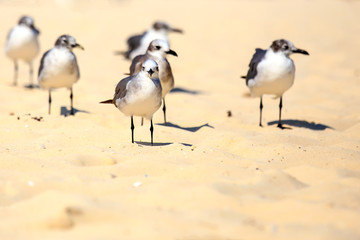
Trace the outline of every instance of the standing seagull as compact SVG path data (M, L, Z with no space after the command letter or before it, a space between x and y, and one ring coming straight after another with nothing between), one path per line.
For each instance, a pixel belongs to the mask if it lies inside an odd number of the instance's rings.
M73 92L72 85L78 81L80 77L79 67L78 66L76 57L72 50L77 47L83 50L85 49L76 42L75 38L71 36L67 35L61 35L56 41L54 47L43 54L39 69L38 77L39 85L43 88L48 89L49 93L49 109L48 111L50 115L51 109L51 90L54 88L58 88L65 87L70 89L71 111L71 115L74 115L73 102Z
M132 36L127 40L128 50L124 52L118 51L120 52L116 52L116 54L121 54L125 56L126 58L131 60L135 58L137 56L145 53L148 47L152 40L159 39L163 40L169 44L169 42L167 34L170 32L184 33L183 32L182 30L170 27L167 23L159 21L156 21L148 30L141 34Z
M170 54L176 56L178 56L175 51L171 50L167 42L163 40L157 39L151 42L148 47L146 54L135 57L132 62L130 68L130 75L134 75L141 71L141 67L144 62L149 59L156 61L159 67L159 77L162 87L163 110L164 116L164 123L166 126L166 112L165 97L168 92L174 87L174 79L170 65L166 58L166 54Z
M113 99L101 102L102 103L112 103L122 112L127 116L131 116L131 121L132 143L134 143L134 131L133 116L138 116L150 119L151 124L150 128L151 136L151 143L153 146L153 126L152 115L161 107L161 94L162 90L158 74L159 69L157 63L153 60L149 59L142 64L141 70L138 74L130 76L121 80L116 87Z
M267 50L263 50L258 48L253 56L249 65L247 76L241 76L246 79L246 85L249 87L252 97L260 97L260 119L259 126L262 126L262 111L263 107L262 98L263 94L270 94L280 98L279 111L279 119L277 127L282 129L284 128L281 122L282 98L283 94L293 85L295 74L295 66L293 61L289 56L293 53L299 53L309 55L307 51L296 48L293 43L287 40L282 39L278 40L275 40Z
M39 31L34 25L34 19L28 16L24 16L19 19L18 25L11 29L8 35L7 40L5 47L5 52L9 58L11 58L14 62L14 80L13 85L16 86L18 77L18 60L23 60L29 64L29 76L30 82L28 87L33 88L33 65L32 61L37 55L39 51L39 46L38 39Z

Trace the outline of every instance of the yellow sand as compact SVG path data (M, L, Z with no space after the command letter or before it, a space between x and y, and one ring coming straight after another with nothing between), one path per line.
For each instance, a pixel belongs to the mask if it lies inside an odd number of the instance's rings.
M53 94L52 116L47 115L47 92L40 89L30 90L23 87L29 81L27 64L20 64L19 87L12 87L13 64L3 53L0 59L0 239L182 239L186 240L299 239L360 239L360 2L334 0L252 1L248 0L170 1L163 0L147 1L83 1L8 0L0 2L0 46L4 46L7 33L22 14L32 15L40 31L41 53L51 48L59 34L70 33L85 47L85 51L76 50L82 78L74 87L74 107L79 110L74 117L63 117L64 108L69 108L69 92L65 89L56 90ZM150 134L148 120L141 128L140 119L136 118L135 136L136 144L131 144L130 119L124 116L113 105L101 105L97 103L112 97L116 83L123 78L130 64L121 57L113 55L113 51L125 49L127 37L144 30L158 18L185 30L185 35L170 34L171 47L180 57L169 57L174 73L177 88L188 91L170 93L167 97L169 128L159 124L163 121L161 109L155 115L155 147L149 146ZM284 96L283 122L292 130L281 130L276 127L278 112L278 101L269 96L264 97L264 128L258 127L259 100L246 97L248 90L240 76L247 72L247 66L256 47L266 48L277 38L288 38L298 47L309 51L310 56L292 55L297 67L295 84ZM43 117L40 123L32 117ZM34 64L38 68L40 55ZM232 111L232 117L227 117L227 111Z

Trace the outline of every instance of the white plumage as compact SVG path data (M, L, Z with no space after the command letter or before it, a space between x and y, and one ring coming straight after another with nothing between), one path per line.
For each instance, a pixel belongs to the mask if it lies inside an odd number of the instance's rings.
M73 102L73 93L72 88L73 84L79 80L80 76L79 68L78 66L76 57L72 50L77 47L83 49L83 47L77 43L75 39L71 36L67 35L61 35L57 40L54 47L46 52L42 57L39 69L38 78L39 83L40 87L47 89L49 92L49 115L51 111L51 90L55 88L59 88L64 87L69 88L71 92L70 96L71 102L71 114L74 115Z
M29 16L25 16L20 19L18 25L11 29L8 36L5 46L5 52L8 57L14 61L15 71L14 76L14 80L13 84L17 86L18 72L18 60L21 60L29 64L29 73L30 83L29 87L32 87L33 77L33 67L32 62L39 52L39 44L38 39L39 31L35 28L33 19Z
M295 66L293 61L289 56L293 53L299 53L309 55L307 51L296 48L292 42L282 39L273 42L271 46L267 50L257 49L250 62L247 76L244 76L246 83L249 88L252 97L260 97L260 120L259 125L262 126L262 108L263 110L262 96L265 94L275 95L276 97L280 97L278 127L283 128L281 121L282 97L285 91L286 91L294 84L295 70Z

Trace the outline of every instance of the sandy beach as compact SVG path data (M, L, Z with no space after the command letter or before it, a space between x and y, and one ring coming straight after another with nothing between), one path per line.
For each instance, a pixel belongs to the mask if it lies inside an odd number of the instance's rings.
M23 86L28 83L28 66L21 62L17 87L12 86L13 64L2 51L0 59L0 239L63 239L110 240L114 239L243 240L265 239L304 240L360 239L360 24L360 1L320 0L309 1L257 0L166 1L162 0L84 1L0 0L0 47L4 47L8 32L23 14L31 15L41 32L40 39L41 51L34 63L36 76L42 54L53 46L58 36L70 33L86 50L75 50L82 78L74 86L75 116L67 116L70 102L68 89L58 89L53 92L52 114L48 115L48 92L40 88L28 89ZM149 120L140 127L140 118L135 118L135 144L131 144L130 120L112 105L100 105L100 101L112 98L116 84L129 72L130 62L113 52L126 49L126 39L131 35L144 31L157 19L184 30L184 34L170 34L171 47L179 56L168 56L175 78L175 90L166 96L168 125L164 127L161 108L154 116L154 146L150 146ZM283 123L291 129L281 130L277 126L279 101L271 96L264 96L263 128L259 127L259 98L249 98L249 91L240 75L246 74L249 62L256 48L268 48L273 40L282 38L290 40L298 47L308 51L310 56L292 54L296 67L295 84L284 96Z

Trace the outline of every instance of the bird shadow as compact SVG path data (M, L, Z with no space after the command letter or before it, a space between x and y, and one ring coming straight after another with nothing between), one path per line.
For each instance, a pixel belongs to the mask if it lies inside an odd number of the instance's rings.
M38 89L41 87L39 85L33 84L26 84L25 83L24 88L32 90L33 89Z
M157 125L161 125L161 126L177 128L183 130L191 132L196 132L202 128L205 127L213 128L213 129L215 128L207 123L199 126L191 127L182 127L176 124L170 123L172 122L167 122L166 126L164 123L155 124Z
M153 143L153 145L150 144L152 143L148 142L143 142L135 141L137 144L145 146L166 146L173 144L175 143L169 142L157 142ZM192 146L192 144L184 143L180 143L185 146L190 147Z
M309 122L304 120L296 120L288 119L286 120L282 120L282 123L293 127L304 128L305 128L317 131L322 131L326 129L334 129L330 126L329 126L322 124L313 122ZM278 120L274 121L268 122L268 125L273 125L278 124Z
M195 95L203 93L201 91L193 90L191 90L179 87L175 87L177 88L173 88L170 92L171 93L183 93Z
M71 116L71 109L67 109L67 107L63 106L61 106L60 113L60 115L67 117L67 116ZM74 115L77 115L75 114L79 112L86 113L88 113L86 114L91 113L85 110L82 110L74 108Z

